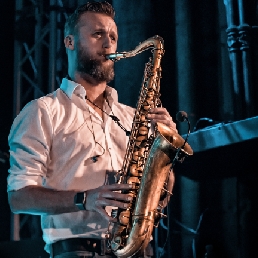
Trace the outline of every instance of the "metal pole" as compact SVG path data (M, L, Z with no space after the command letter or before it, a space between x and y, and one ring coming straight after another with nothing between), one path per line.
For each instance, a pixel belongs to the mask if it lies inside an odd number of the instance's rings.
M178 110L184 110L188 113L190 111L193 113L195 113L196 106L193 98L194 94L193 83L194 80L192 55L191 44L191 29L192 31L191 22L191 15L190 17L191 9L191 5L190 1L175 0L175 9L176 7L175 16L176 24L175 31L176 35L175 40L176 57L177 89L176 89L178 101ZM178 126L178 131L182 134L188 133L186 128L181 122ZM192 119L196 119L191 117L191 123L191 124L195 124L196 121L193 121Z
M227 23L228 27L226 31L227 31L228 37L228 47L230 55L230 58L232 66L233 85L234 107L234 119L237 120L242 119L244 118L243 103L242 97L243 95L241 81L242 83L241 63L240 48L238 40L238 28L235 24L236 14L234 2L236 1L232 0L224 0L225 8L226 6Z
M175 21L176 27L175 34L176 52L177 82L178 106L178 110L184 110L187 112L191 111L191 112L195 113L196 106L192 96L194 96L193 81L194 76L193 71L194 62L193 62L191 46L192 36L191 15L192 1L175 0ZM178 173L176 180L179 187L178 193L180 197L178 202L180 206L176 212L179 219L183 224L192 226L197 224L198 220L199 206L199 201L198 197L199 193L199 184L183 176ZM183 228L180 236L176 236L178 242L181 244L180 257L189 257L189 248L190 235L183 235ZM168 253L172 254L174 250L178 250L179 248L175 246L172 240L172 236L170 236L168 247ZM180 134L185 133L186 127L181 123L178 128ZM170 223L170 232L173 232L172 223Z
M251 68L250 51L250 33L251 29L249 25L247 23L246 25L245 12L243 2L243 0L238 0L239 22L239 41L241 44L240 49L242 52L243 74L244 97L245 115L246 117L250 117L254 115L254 105L252 87L253 87L252 82Z
M232 80L231 76L228 75L231 74L231 65L230 61L228 57L228 48L226 43L227 41L227 36L225 33L225 27L227 23L226 16L222 15L221 15L219 21L218 19L220 31L219 36L220 34L220 61L219 65L220 69L219 68L220 81L221 83L219 89L221 102L219 106L220 112L220 117L224 118L225 121L230 121L234 120L234 109L232 84ZM218 13L224 13L225 9L225 7L222 1L218 1Z
M13 100L14 100L13 104L13 108L14 114L13 115L15 118L20 111L21 105L21 101L20 96L22 84L21 86L21 68L20 64L22 53L22 44L17 40L15 40L14 43L14 96ZM17 0L16 3L16 22L18 19L18 11L22 10L23 2L23 0Z
M50 6L49 25L50 30L49 41L49 86L48 91L51 92L55 90L56 88L56 79L55 81L56 73L56 64L57 40L57 5L56 0L50 0Z
M22 44L16 40L14 42L14 86L13 107L13 117L15 117L19 114L21 107L21 89L22 85L21 74L21 67L20 63L22 55ZM10 231L11 229L10 236L11 240L17 241L20 240L20 218L19 214L15 214L11 213L11 220ZM22 10L23 2L23 0L17 0L15 8L16 12L16 22L18 19L18 11Z
M36 5L35 12L35 17L36 21L35 28L35 37L34 35L35 43L35 51L34 49L35 57L36 70L34 73L34 79L37 86L37 87L34 88L34 98L38 98L38 97L42 96L41 90L42 90L43 81L43 76L42 65L43 67L42 60L42 40L40 40L40 36L42 35L42 22L43 24L42 18L44 10L43 9L43 1L38 1L38 4Z

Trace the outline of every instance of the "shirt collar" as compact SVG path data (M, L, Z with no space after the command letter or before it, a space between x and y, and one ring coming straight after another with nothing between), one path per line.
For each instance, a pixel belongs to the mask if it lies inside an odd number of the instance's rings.
M84 98L85 98L86 94L86 92L83 86L82 85L70 80L66 78L64 78L63 77L62 82L60 87L71 100L72 98L73 93L76 93L80 95ZM106 94L107 98L111 98L114 102L118 102L118 96L117 91L113 88L109 86L107 86L106 89Z
M66 79L68 78L64 78L63 77L62 82L60 87L71 100L72 98L73 93L78 86L82 86L81 85L73 81ZM79 87L79 88L83 88L84 89L83 87ZM84 91L85 93L85 90Z

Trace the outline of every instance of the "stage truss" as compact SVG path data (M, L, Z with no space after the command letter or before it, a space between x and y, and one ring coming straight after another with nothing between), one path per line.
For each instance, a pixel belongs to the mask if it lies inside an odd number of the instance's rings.
M14 112L13 117L15 117L26 104L33 99L38 98L51 92L58 88L62 77L66 76L67 67L67 63L65 51L63 44L63 27L66 19L73 10L79 5L85 3L85 1L79 0L50 0L46 1L38 0L15 0L15 29L14 56L14 85L13 108ZM27 238L37 238L42 236L40 225L40 216L11 214L11 240L19 240Z

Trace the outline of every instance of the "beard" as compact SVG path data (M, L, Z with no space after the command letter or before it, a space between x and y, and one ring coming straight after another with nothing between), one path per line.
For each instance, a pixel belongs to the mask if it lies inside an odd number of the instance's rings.
M113 80L115 75L114 70L114 63L112 62L107 63L107 61L105 62L92 58L89 53L78 44L78 50L77 57L78 55L77 71L81 73L82 77L86 79L86 81L88 76L89 76L93 78L98 82L107 82L107 83Z

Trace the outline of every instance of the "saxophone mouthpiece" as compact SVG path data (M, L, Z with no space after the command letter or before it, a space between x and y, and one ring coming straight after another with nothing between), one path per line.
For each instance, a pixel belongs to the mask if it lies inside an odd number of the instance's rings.
M108 54L104 57L108 60L111 60L115 62L116 61L118 61L122 58L126 58L125 52L119 52L121 53L116 53Z

